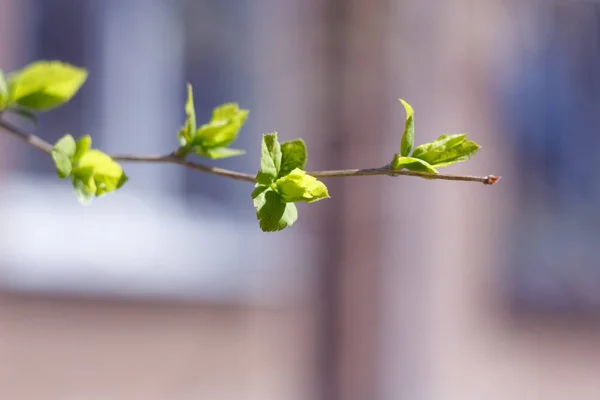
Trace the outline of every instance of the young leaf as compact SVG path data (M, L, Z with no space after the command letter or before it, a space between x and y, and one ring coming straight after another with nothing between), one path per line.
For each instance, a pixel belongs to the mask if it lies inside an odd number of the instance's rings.
M395 154L393 159L391 163L390 162L390 167L395 170L399 170L406 169L410 171L423 172L437 174L438 172L435 168L425 161L416 158L399 156L398 154Z
M85 135L79 139L76 143L76 149L75 153L73 157L73 162L75 163L79 162L83 155L91 148L92 140L90 136L91 135Z
M197 131L192 141L193 145L201 147L205 149L221 147L225 147L232 143L237 137L239 131L245 122L249 112L248 110L240 109L236 103L227 103L215 108L210 122L201 126Z
M52 150L61 152L65 154L70 158L74 157L76 150L76 143L72 135L68 134L62 137L55 145Z
M257 184L251 195L252 199L255 199L264 192L269 189L270 189L269 186L264 185L260 184Z
M59 177L64 178L71 176L71 180L79 199L83 203L88 203L92 196L99 196L114 191L123 186L128 179L120 165L109 156L99 150L91 149L92 140L90 136L86 135L75 141L71 135L66 135L56 143L51 152L52 157L55 163Z
M95 185L95 194L97 197L107 193L112 192L121 187L128 179L124 173L120 165L116 162L108 155L98 150L92 149L84 153L77 164L73 169L72 173L74 177L84 176L89 179L88 175L91 173L94 185L88 184L91 189Z
M296 206L292 203L285 203L278 194L269 188L263 191L255 197L254 202L257 218L259 220L260 228L265 232L273 232L282 230L287 227L292 225L297 219L298 215Z
M276 132L263 135L263 139L261 153L261 172L266 175L274 179L278 176L281 166L282 154L281 147L278 141Z
M469 160L481 147L474 142L466 139L466 134L455 134L453 135L442 135L433 142L421 145L414 150L412 157L420 159L436 167L441 167Z
M405 127L401 141L401 149L400 154L403 156L408 156L413 148L414 142L414 111L411 105L402 99L398 99L404 107L406 112L406 116Z
M276 182L277 190L285 202L306 202L311 203L322 199L329 198L327 187L321 182L314 177L309 175L304 171L298 168L296 168L286 176L279 178Z
M4 110L8 105L9 101L9 94L8 89L3 71L4 70L0 69L0 112Z
M55 164L59 178L63 179L69 176L72 170L72 160L76 150L76 144L73 136L67 134L60 139L53 147L51 152L51 156Z
M281 165L278 177L284 176L288 174L296 168L305 169L307 157L306 145L302 139L297 139L285 142L281 144L282 157L281 160Z
M180 130L178 134L178 138L181 146L185 146L191 143L197 129L196 122L196 117L193 98L193 91L192 86L189 82L187 85L187 100L185 106L186 120L184 126Z
M94 172L93 168L80 168L75 172L71 176L73 186L79 201L83 204L88 204L92 199L96 192L96 185L94 179Z
M246 150L227 148L229 147L222 147L209 149L205 149L200 147L193 147L192 152L198 155L211 159L219 159L242 155L246 153Z
M64 63L56 61L40 61L31 64L20 70L10 74L8 78L8 88L11 101L27 108L38 111L46 111L59 106L70 100L77 92L87 79L88 73L85 69L80 68Z
M261 171L259 171L255 179L257 183L262 185L266 185L268 186L272 184L274 180L274 177Z

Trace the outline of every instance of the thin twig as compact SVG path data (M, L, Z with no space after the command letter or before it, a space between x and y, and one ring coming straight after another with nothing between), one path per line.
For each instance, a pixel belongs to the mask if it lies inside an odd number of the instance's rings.
M497 182L501 178L491 175L482 177L463 175L429 174L431 173L407 171L398 171L390 169L388 165L380 168L319 171L306 172L317 178L328 178L383 175L390 176L414 176L428 179L475 182L491 185ZM115 161L128 162L163 163L178 165L206 173L240 181L255 182L255 175L209 166L184 160L172 154L161 156L145 156L117 155L111 156ZM35 135L29 133L1 119L0 120L0 128L29 144L35 148L50 155L53 145Z
M493 175L483 177L464 175L432 174L431 173L408 171L400 170L401 171L390 169L387 165L383 167L371 169L361 169L322 171L307 172L308 174L318 178L342 177L355 176L372 176L376 175L399 176L411 176L420 177L428 179L443 180L477 182L489 185L496 183L501 178Z
M241 181L255 182L255 175L252 175L235 171L209 166L184 160L173 155L157 156L140 156L116 155L111 157L116 161L129 162L168 163L179 165L185 167L207 173Z
M0 127L10 134L24 141L32 146L37 149L45 153L50 154L53 146L41 138L35 135L29 133L23 130L18 127L0 119Z

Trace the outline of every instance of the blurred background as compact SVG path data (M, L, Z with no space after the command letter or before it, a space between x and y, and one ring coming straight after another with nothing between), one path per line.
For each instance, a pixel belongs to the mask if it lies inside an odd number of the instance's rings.
M118 193L81 207L69 183L58 180L51 161L6 134L0 137L0 398L15 400L176 399L297 400L598 399L600 395L600 259L595 245L600 238L600 183L595 170L600 154L600 2L589 0L226 0L0 0L0 67L9 72L37 59L57 59L90 69L89 81L71 103L39 118L38 134L52 143L64 134L92 134L95 146L110 153L167 154L177 146L176 133L184 119L185 82L193 83L199 121L209 120L212 107L231 100L252 111L235 147L248 149L248 156L216 161L215 165L252 173L259 167L260 134L277 130L283 141L303 136L309 146L309 170L378 167L388 162L398 147L405 116L397 98L407 99L416 109L416 143L433 140L441 134L466 132L483 147L472 161L447 168L448 173L504 176L497 186L406 178L366 177L326 180L332 199L299 208L300 218L292 228L274 235L260 232L249 194L252 186L166 165L124 165L131 181Z

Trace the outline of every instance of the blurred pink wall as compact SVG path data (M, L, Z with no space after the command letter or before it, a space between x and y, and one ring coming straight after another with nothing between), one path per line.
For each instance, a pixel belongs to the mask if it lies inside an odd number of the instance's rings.
M600 322L569 319L515 318L507 313L502 276L507 250L498 245L514 207L515 185L508 179L493 187L405 178L377 177L331 182L332 206L323 203L301 210L305 222L294 228L320 240L318 274L304 300L275 309L248 304L229 305L115 301L6 294L0 298L0 382L4 396L11 399L263 399L318 399L321 386L334 385L340 399L407 399L446 400L492 399L597 400L600 396ZM396 98L405 98L414 106L418 142L430 141L443 133L467 132L484 147L472 161L447 169L452 173L512 175L514 155L491 99L494 71L509 66L517 46L534 47L529 17L541 2L457 0L453 2L379 1L295 2L289 5L266 0L260 3L277 18L256 28L255 85L258 121L269 121L288 138L303 136L309 144L311 169L369 167L386 164L397 147L405 116ZM0 0L0 63L11 66L5 20L14 17L15 0ZM344 10L342 42L332 39L331 15L325 15L331 3ZM332 363L332 382L322 383L321 362ZM329 301L335 321L318 319ZM323 355L323 343L334 343L335 351Z

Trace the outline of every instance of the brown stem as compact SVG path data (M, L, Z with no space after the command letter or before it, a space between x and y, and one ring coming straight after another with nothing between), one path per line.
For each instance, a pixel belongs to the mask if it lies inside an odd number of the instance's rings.
M501 178L493 175L482 177L463 175L431 174L430 173L407 171L398 171L390 169L387 165L379 168L365 169L332 170L326 171L312 171L307 173L317 178L328 178L382 175L391 176L412 176L435 180L443 180L476 182L491 185L495 183ZM206 173L240 181L255 182L255 175L214 167L181 159L173 154L161 156L145 156L119 155L111 156L115 161L128 162L165 163L178 165ZM27 132L1 119L0 120L0 127L8 133L18 138L45 153L50 154L52 150L53 145L33 134Z

